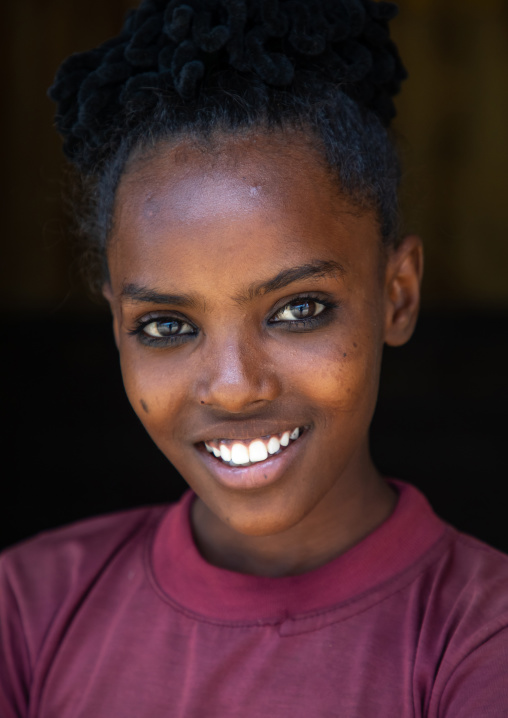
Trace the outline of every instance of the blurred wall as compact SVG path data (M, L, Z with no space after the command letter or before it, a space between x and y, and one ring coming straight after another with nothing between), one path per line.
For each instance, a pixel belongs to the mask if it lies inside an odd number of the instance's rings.
M45 94L61 61L71 53L88 49L117 33L126 10L134 4L123 0L87 0L86 4L64 0L17 0L4 3L0 28L0 48L4 54L3 102L0 118L4 149L0 172L2 191L2 211L0 217L0 227L4 260L1 267L0 310L25 312L38 309L42 311L76 310L86 314L95 312L98 308L87 300L83 286L77 280L72 268L73 250L69 238L67 214L62 198L65 183L64 164L59 139L53 127L54 106Z
M393 32L410 75L398 102L399 112L396 128L400 135L405 171L404 205L407 229L418 231L425 240L427 256L424 302L425 308L482 306L487 309L508 309L508 215L506 211L508 151L508 2L500 0L400 0L401 16L394 22ZM0 169L3 208L0 217L2 247L0 311L77 311L88 315L100 310L90 301L76 276L61 195L65 178L59 140L52 126L53 107L45 93L61 60L73 51L86 50L118 31L126 9L137 3L126 0L87 0L86 4L59 0L20 0L4 3L0 33L0 47L3 54L3 108L1 114L3 157Z
M500 0L400 0L401 12L394 24L394 34L410 76L398 100L399 115L396 125L401 134L405 171L404 207L409 226L421 233L426 246L427 260L424 298L426 306L508 308L508 215L507 211L508 123L508 2Z

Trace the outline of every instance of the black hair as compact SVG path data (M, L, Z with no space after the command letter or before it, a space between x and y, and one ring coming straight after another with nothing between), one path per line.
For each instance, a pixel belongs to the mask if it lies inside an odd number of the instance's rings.
M87 202L84 225L94 253L99 255L106 273L105 254L115 194L123 170L135 150L151 148L161 141L189 137L205 142L217 132L300 130L313 137L342 190L357 204L376 208L384 244L396 244L398 233L398 186L401 170L388 126L395 114L393 98L407 74L389 34L388 23L398 12L395 4L370 0L144 0L138 9L131 11L120 34L94 50L70 56L61 66L49 94L58 104L56 126L64 138L64 152L82 175Z

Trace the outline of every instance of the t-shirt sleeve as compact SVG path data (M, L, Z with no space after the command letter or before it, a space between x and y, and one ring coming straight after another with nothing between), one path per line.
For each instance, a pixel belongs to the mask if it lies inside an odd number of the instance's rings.
M27 713L30 678L30 670L28 650L23 628L21 614L14 587L9 579L6 556L2 555L0 560L0 718L24 718Z
M439 718L506 718L508 714L508 627L503 627L470 652L458 665L449 678L441 696L438 713Z

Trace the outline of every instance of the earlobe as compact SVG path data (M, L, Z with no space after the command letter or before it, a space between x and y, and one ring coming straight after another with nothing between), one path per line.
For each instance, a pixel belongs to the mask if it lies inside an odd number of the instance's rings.
M115 342L118 350L119 348L119 327L117 317L117 313L115 310L114 298L114 294L111 285L108 281L103 284L102 289L102 293L106 300L108 301L112 315L113 321L113 331Z
M423 250L422 243L419 237L412 235L405 238L397 249L393 251L387 261L385 290L386 294L385 343L391 346L401 346L409 340L414 330L418 315L420 303L420 289L423 271Z

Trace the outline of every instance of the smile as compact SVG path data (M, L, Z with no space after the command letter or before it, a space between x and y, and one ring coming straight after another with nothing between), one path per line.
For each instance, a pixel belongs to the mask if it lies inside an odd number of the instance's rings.
M226 439L217 439L204 442L207 451L212 454L220 461L232 467L247 467L253 464L262 462L275 455L283 452L290 444L298 439L304 430L297 426L295 429L286 431L282 433L265 436L245 441Z

